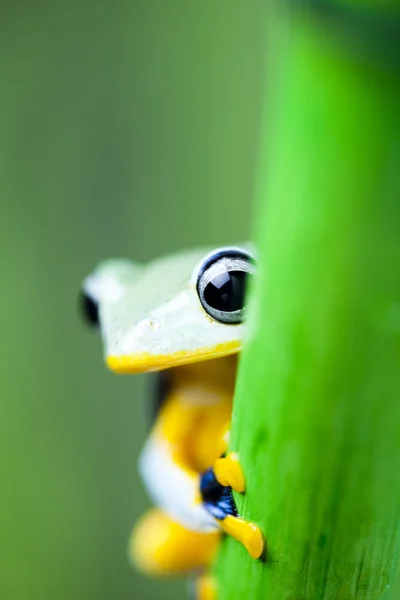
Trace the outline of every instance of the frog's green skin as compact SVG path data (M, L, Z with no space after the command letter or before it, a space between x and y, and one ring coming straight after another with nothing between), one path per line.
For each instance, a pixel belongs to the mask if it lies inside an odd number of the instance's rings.
M243 323L222 322L200 302L201 282L219 270L241 270L244 263L237 255L248 256L246 272L254 273L253 253L249 244L226 248L205 248L175 254L141 265L124 260L110 260L100 264L84 283L85 294L96 304L107 365L117 373L133 373L169 369L172 385L160 414L143 451L140 462L140 471L150 494L158 508L143 518L134 532L131 542L131 556L145 572L169 573L205 566L211 559L222 530L238 538L255 558L260 555L263 547L261 534L256 526L236 517L217 519L206 509L199 492L201 472L215 464L218 482L244 492L244 481L236 457L219 458L226 450L236 366L235 354L241 349L245 328Z
M85 282L85 291L99 302L100 321L107 363L112 370L122 373L129 373L156 370L234 353L240 351L244 330L243 324L233 326L213 320L205 311L200 302L196 288L198 272L206 259L218 252L224 252L220 249L201 249L174 254L154 261L145 266L122 260L103 262ZM250 246L244 245L228 249L244 250L251 255Z

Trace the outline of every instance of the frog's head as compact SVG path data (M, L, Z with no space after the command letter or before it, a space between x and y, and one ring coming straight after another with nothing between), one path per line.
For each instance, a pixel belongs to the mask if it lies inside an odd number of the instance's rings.
M176 254L142 265L122 260L108 261L99 265L83 284L83 311L89 323L99 327L102 334L107 364L114 371L120 373L133 373L159 370L180 365L233 354L240 350L244 331L246 281L255 271L255 261L249 246L227 247L211 250L198 250Z

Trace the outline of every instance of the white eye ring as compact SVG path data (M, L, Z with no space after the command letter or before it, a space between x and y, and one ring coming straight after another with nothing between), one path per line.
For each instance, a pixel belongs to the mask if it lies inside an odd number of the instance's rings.
M246 310L245 299L246 278L255 273L256 267L250 256L244 252L236 250L225 250L208 258L201 268L198 276L197 289L200 301L207 314L217 321L227 324L238 324L243 322Z

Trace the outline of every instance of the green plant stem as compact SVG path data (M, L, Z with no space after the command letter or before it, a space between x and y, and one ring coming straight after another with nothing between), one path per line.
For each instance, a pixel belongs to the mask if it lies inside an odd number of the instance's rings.
M285 15L271 14L266 106L259 167L256 236L261 268L253 291L248 342L242 356L234 405L231 446L239 455L247 479L247 493L236 500L243 516L260 524L268 542L267 562L253 561L232 538L225 541L216 565L220 600L246 599L257 600L372 600L388 597L400 563L400 160L399 71L350 45L315 18L308 20L285 10Z

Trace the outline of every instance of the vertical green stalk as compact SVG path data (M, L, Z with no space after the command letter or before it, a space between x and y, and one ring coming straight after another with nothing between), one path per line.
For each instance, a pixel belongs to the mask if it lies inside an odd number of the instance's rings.
M255 285L248 343L241 361L232 425L232 446L239 454L247 479L247 494L236 499L242 515L260 524L266 536L269 554L265 563L253 561L236 541L227 538L216 566L220 600L246 599L291 600L367 599L390 598L400 561L400 159L399 70L382 51L387 41L380 26L368 28L355 11L349 27L345 10L327 22L319 15L304 17L288 10L270 15L266 106L259 167L256 238L260 259L260 271ZM399 53L400 35L392 48Z

